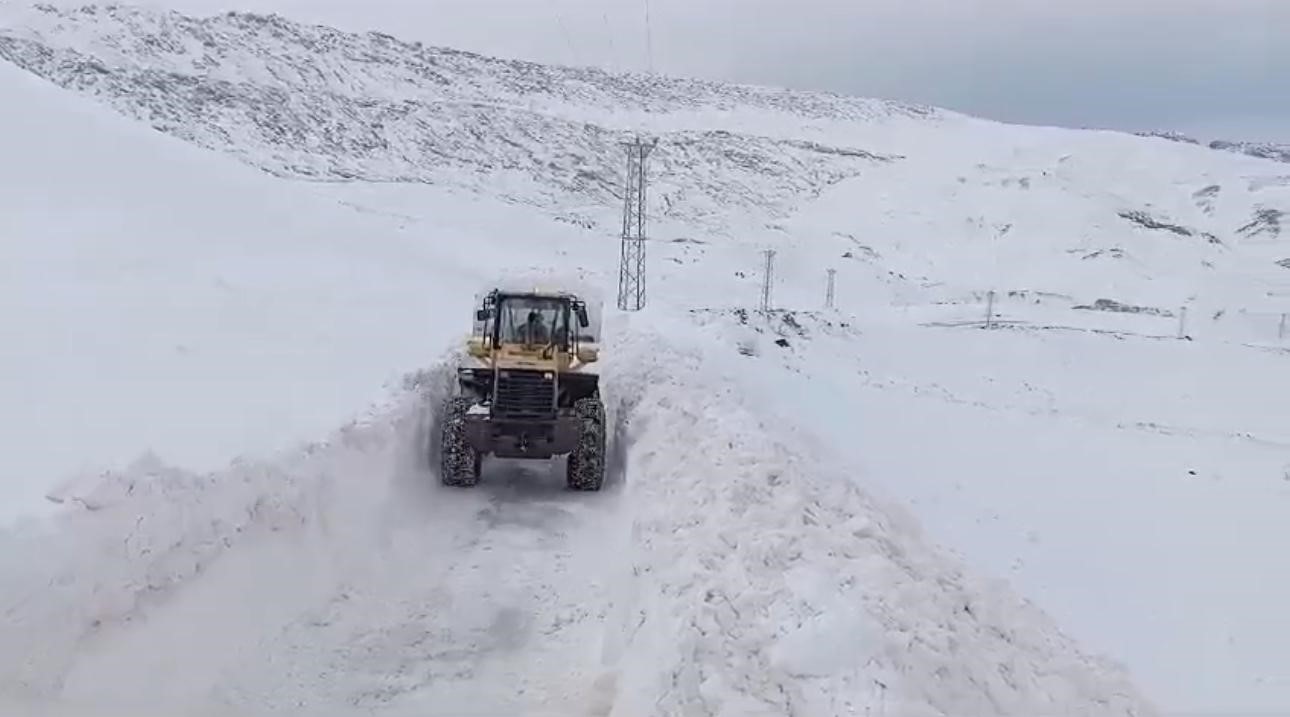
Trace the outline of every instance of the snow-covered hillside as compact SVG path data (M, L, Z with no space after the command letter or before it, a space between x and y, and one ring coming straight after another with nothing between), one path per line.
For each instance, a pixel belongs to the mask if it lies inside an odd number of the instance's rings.
M126 8L23 9L8 5L0 23L1 147L10 165L3 194L5 280L0 424L13 440L0 469L11 516L62 479L63 511L0 536L0 698L112 709L376 710L393 715L470 709L532 714L1135 714L1277 710L1288 702L1289 582L1276 569L1290 493L1276 386L1288 358L1281 338L1290 178L1279 163L1154 138L1003 125L901 104L531 66L237 13L199 20ZM615 476L602 495L567 496L545 466L494 465L476 491L441 490L426 458L435 405L475 291L499 275L571 276L614 294L619 138L639 129L662 136L651 166L650 308L638 315L607 314L606 382L615 427ZM760 248L776 247L774 314L758 313ZM837 269L837 309L822 312L826 268Z
M577 204L613 204L620 161L616 143L629 138L637 123L619 113L627 107L653 114L723 115L755 112L781 115L788 124L894 117L936 118L930 109L812 93L786 92L561 68L492 59L448 49L423 47L380 34L357 35L293 23L280 17L233 13L202 19L119 6L59 9L46 5L36 9L12 7L1 13L0 56L67 87L94 94L120 111L201 146L222 149L272 173L329 180L416 181L486 187L489 194L561 209L582 223ZM764 220L784 214L794 201L891 158L856 148L733 130L728 122L706 123L699 129L678 128L665 137L670 150L657 158L657 167L667 175L688 175L667 194L672 213L686 220L709 218L715 227L724 220L710 215L750 212ZM517 186L498 192L496 175L506 175ZM762 181L767 174L780 179L773 187Z
M1224 283L1235 263L1252 262L1277 279L1287 271L1274 263L1290 257L1274 248L1251 256L1249 241L1278 240L1290 199L1290 176L1280 165L1113 133L1075 133L998 125L939 110L887 102L512 62L406 43L387 35L346 33L272 16L232 13L204 18L120 6L64 8L12 4L0 12L0 57L172 135L224 152L278 175L334 181L363 180L458 187L540 208L569 223L609 233L616 231L622 158L617 143L639 130L656 134L662 147L650 160L658 233L765 246L810 242L834 261L877 257L896 293L939 285L949 300L982 289L982 280L1010 290L1045 291L1071 296L1075 306L1105 299L1174 311L1213 281ZM823 223L805 224L797 208L821 196L833 197ZM1001 257L994 268L981 268L978 256Z

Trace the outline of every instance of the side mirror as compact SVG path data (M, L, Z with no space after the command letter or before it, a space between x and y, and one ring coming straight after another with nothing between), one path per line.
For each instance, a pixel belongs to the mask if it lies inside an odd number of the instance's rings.
M584 328L589 327L589 321L585 305L581 304L577 304L575 309L580 326Z
M481 322L485 321L489 318L491 312L485 308L481 308L476 311L475 317L477 321Z

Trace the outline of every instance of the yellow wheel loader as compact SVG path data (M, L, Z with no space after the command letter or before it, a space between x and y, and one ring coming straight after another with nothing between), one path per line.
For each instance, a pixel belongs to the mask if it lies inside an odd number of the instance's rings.
M468 342L466 363L458 369L455 393L446 399L441 426L440 477L444 485L468 487L479 483L483 457L547 459L567 454L567 487L585 492L601 489L605 471L605 415L595 363L598 359L598 327L592 327L586 301L571 293L556 291L518 291L494 289L483 295L476 309L474 330Z

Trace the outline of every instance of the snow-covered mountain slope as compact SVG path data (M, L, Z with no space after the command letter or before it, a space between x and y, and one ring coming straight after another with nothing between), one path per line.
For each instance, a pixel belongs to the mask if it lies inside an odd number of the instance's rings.
M579 279L604 286L613 275L614 243L527 210L424 188L416 205L431 218L358 211L321 197L312 186L279 181L110 116L12 68L0 68L0 91L15 102L1 135L25 185L5 187L8 282L3 333L24 338L6 349L4 419L36 458L72 446L115 468L69 488L63 512L0 532L0 705L25 713L82 707L99 714L148 710L410 715L476 712L585 715L836 713L1150 714L1150 707L1116 665L1086 656L1040 611L999 584L973 577L921 536L912 518L851 483L852 466L801 426L751 405L704 331L675 307L608 319L605 382L614 429L612 482L600 495L570 496L546 466L490 465L485 483L472 492L442 489L430 467L435 411L453 362L439 354L467 323L475 276L464 256L514 275L575 274L561 257L575 253L591 267ZM296 447L294 435L332 417L338 403L362 404L358 389L402 371L381 399L342 427ZM242 440L248 454L218 469L195 467L191 450L234 453L228 427L254 427ZM686 299L710 303L734 282L715 276L711 287ZM114 460L122 444L157 450L130 463ZM49 465L16 472L6 454L5 481L32 479Z
M1172 310L1237 271L1265 282L1285 276L1278 242L1290 200L1290 177L1279 164L1110 132L1071 132L1000 125L928 108L826 95L540 66L405 43L387 35L346 33L269 16L234 13L205 18L126 7L28 8L14 4L0 12L0 56L60 85L84 93L164 132L225 152L276 174L317 179L440 184L537 206L571 223L607 233L617 231L622 155L616 143L643 129L660 137L650 162L656 234L770 246L810 244L835 264L841 259L873 262L898 294L937 285L942 301L987 287L1068 295L1076 306L1105 299ZM824 222L810 222L797 209L821 196L830 197ZM971 257L996 255L986 247L998 247L1006 261L990 269Z
M814 237L814 244L848 260L838 266L862 264L887 273L887 281L903 285L903 303L953 299L984 289L1046 293L1065 298L1068 308L1105 299L1172 312L1185 304L1229 309L1234 298L1269 310L1280 300L1266 295L1290 279L1280 261L1288 251L1281 240L1281 218L1290 206L1290 187L1274 172L1276 165L1112 133L1043 132L995 125L990 131L946 135L944 151L884 166L834 185L782 224L787 244L806 244L796 238ZM822 251L810 262L838 261ZM974 137L973 150L962 146Z
M358 35L293 23L279 17L232 13L202 19L119 6L58 9L45 4L36 9L10 8L2 14L8 25L0 39L0 56L64 86L91 93L126 114L202 146L226 150L272 173L315 178L491 184L500 173L536 183L511 194L513 199L545 205L613 204L619 164L618 142L628 139L635 123L626 118L587 122L587 112L613 113L627 106L651 113L690 114L769 112L793 123L940 116L930 109L826 95L633 76L497 60L447 49L422 47L379 34ZM719 207L723 213L750 212L762 217L781 216L790 202L889 159L857 147L707 128L669 132L656 168L668 175L689 175L673 189L674 213L692 221ZM772 189L760 181L768 173L780 180Z

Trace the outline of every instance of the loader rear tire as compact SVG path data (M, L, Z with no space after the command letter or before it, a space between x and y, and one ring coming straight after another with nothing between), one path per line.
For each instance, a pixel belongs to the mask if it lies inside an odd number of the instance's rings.
M441 429L440 477L442 484L455 487L471 487L476 485L480 478L483 456L468 443L465 433L465 414L474 402L468 397L452 397L446 402Z
M567 487L579 491L599 491L603 484L605 472L605 412L603 404L598 397L590 397L577 400L574 405L574 410L580 422L580 431L578 443L567 459Z

